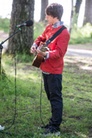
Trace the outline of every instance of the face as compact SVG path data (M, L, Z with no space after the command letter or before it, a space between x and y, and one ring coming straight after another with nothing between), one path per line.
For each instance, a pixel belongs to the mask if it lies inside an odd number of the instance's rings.
M47 20L49 24L53 24L54 22L54 18L51 16L46 14L46 20Z

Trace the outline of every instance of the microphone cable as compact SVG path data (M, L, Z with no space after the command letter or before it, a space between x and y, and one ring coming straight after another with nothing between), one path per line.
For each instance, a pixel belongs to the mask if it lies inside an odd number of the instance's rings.
M15 70L14 68L15 72L14 77L15 75L14 80L14 87L15 85L14 90L14 97L15 95L14 102L14 113L12 122L10 126L5 128L6 129L0 130L1 133L11 135L11 136L16 134L8 132L5 131L9 130L15 123L17 112L17 87L16 83L17 69L17 65L16 52L14 52L14 66ZM15 128L15 127L14 126L14 128Z

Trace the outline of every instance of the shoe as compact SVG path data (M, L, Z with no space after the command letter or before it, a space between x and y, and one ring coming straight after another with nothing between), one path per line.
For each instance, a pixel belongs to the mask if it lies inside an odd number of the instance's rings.
M48 124L40 127L43 129L48 129L50 126L50 124Z
M38 129L48 129L50 126L50 124L49 124L42 126L38 127Z
M52 126L51 126L49 127L47 128L49 129L46 129L43 135L46 136L53 136L51 135L55 136L59 136L60 134L60 129Z

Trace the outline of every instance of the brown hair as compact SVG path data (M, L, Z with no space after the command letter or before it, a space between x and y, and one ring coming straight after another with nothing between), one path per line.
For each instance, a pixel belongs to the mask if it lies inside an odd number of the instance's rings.
M63 6L61 4L55 3L53 3L51 4L48 6L47 6L46 10L46 14L52 16L53 17L57 17L60 21L63 14Z

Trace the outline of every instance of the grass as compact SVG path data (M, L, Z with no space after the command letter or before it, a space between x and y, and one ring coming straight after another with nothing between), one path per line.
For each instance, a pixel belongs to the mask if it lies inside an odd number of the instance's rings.
M15 64L13 60L11 60L11 57L3 57L3 67L8 78L4 78L2 74L0 85L0 125L4 125L6 128L10 127L8 130L1 131L4 132L8 132L8 134L6 133L0 133L0 138L16 138L26 138L24 137L31 138L42 138L44 137L40 135L41 130L37 129L42 123L40 116L40 103L41 81L41 74L40 70L31 66L31 61L30 63L28 62L24 63L22 62L18 62L17 58L16 77L15 79ZM78 57L74 57L66 56L65 59L65 66L63 76L63 96L64 104L63 121L61 125L61 136L57 138L91 138L92 136L92 92L91 94L92 88L92 59L90 58ZM44 123L47 123L50 116L50 106L45 94L43 87L43 81L42 84L42 115L41 113ZM14 121L14 123L11 127L12 122L13 121ZM15 108L15 104L16 106L16 111ZM9 135L12 134L13 132L13 135ZM52 137L55 138L55 136ZM16 101L15 99L16 96Z

